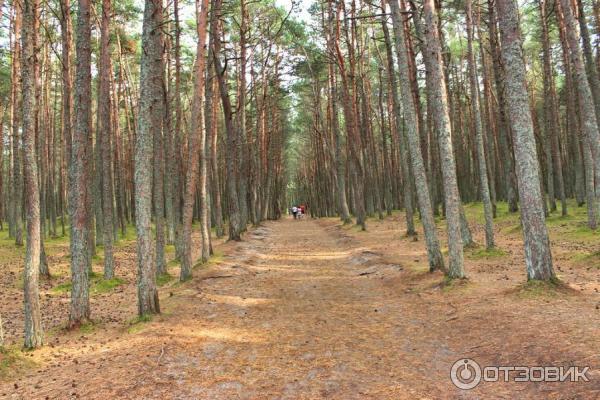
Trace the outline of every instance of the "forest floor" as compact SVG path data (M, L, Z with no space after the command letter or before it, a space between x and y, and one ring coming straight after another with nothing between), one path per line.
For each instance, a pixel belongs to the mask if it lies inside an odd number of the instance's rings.
M599 399L600 391L600 234L587 231L582 220L586 210L572 209L573 217L549 217L555 266L563 285L552 286L526 284L521 234L516 214L508 214L500 204L496 226L498 249L489 253L480 247L466 250L467 281L446 282L441 273L428 273L423 239L405 238L403 215L397 212L383 220L369 219L367 232L341 225L337 219L284 219L251 229L240 243L215 242L215 257L207 264L195 268L193 280L181 284L175 279L160 279L161 314L149 320L135 320L135 248L131 236L120 241L116 258L118 280L107 283L96 277L92 286L92 309L94 322L74 332L64 331L69 303L67 243L63 238L46 241L53 279L42 284L42 306L48 346L32 352L21 352L22 312L21 279L22 257L7 238L0 241L0 309L9 346L0 353L0 399L320 399L397 399L492 398ZM474 390L460 390L450 382L450 369L455 361L467 357L485 365L522 366L590 366L589 382L567 383L480 383ZM483 243L480 205L465 206L477 241ZM101 252L94 264L97 274L102 269ZM177 263L169 263L172 277L178 273Z

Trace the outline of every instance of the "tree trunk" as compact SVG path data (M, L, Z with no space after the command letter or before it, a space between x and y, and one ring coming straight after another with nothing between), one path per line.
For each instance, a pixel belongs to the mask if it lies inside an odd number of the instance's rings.
M441 165L444 183L449 255L449 266L447 274L451 278L464 278L464 266L463 247L461 231L460 208L460 198L457 183L456 170L452 142L452 136L442 55L438 29L438 17L435 9L434 0L425 0L424 7L425 33L426 45L423 54L427 71L427 77L430 81L428 88L430 94L428 98L431 102L441 159Z
M138 309L138 315L155 314L160 312L158 293L156 286L156 264L151 227L152 199L152 175L153 167L152 158L156 131L161 130L162 116L163 87L162 52L162 25L163 19L162 0L145 0L142 41L142 51L140 75L140 101L138 127L135 145L135 208L137 239L137 257L138 271L137 275Z
M210 133L210 156L213 192L213 196L211 205L214 209L216 237L221 238L224 234L223 219L220 173L218 165L218 124L217 113L219 106L217 99L218 85L216 78L213 76L209 83L212 87L212 94L210 98L211 107L210 111L211 115L207 120L206 128L208 133ZM207 97L207 103L209 100Z
M22 164L21 139L20 120L22 107L20 99L21 89L21 40L22 18L22 4L23 0L14 0L14 19L13 24L14 38L12 56L12 94L12 145L12 185L11 197L15 242L17 246L23 246L23 185Z
M79 0L76 34L76 45L77 59L75 89L75 123L72 140L71 157L69 169L69 216L71 224L71 263L72 285L70 318L69 325L74 328L90 319L89 290L89 272L91 268L90 243L91 217L88 202L90 183L90 178L86 160L89 155L89 142L91 134L91 115L92 111L91 96L91 51L90 0Z
M343 112L345 120L350 161L350 174L354 188L354 207L356 218L356 224L360 226L362 230L366 230L366 222L364 193L365 189L364 182L364 174L361 151L362 147L362 142L361 137L358 131L357 118L358 113L356 95L355 91L356 87L354 77L355 70L354 63L353 47L351 41L348 39L349 54L350 62L347 70L339 45L340 26L338 22L335 41L337 61L342 81L343 97ZM344 4L340 3L338 7L342 8ZM338 11L338 21L340 8Z
M559 114L558 110L552 65L552 61L549 34L548 29L547 0L540 0L540 16L542 32L543 67L544 73L544 117L546 136L548 141L547 145L549 149L548 155L550 159L548 170L553 170L552 174L548 173L548 185L552 179L558 183L558 196L561 200L562 216L567 215L567 208L562 169L562 162L559 149L559 137L560 127L558 119Z
M393 117L395 125L396 135L400 136L399 145L399 149L400 161L399 165L400 173L403 183L403 203L405 211L405 216L407 228L406 235L411 236L417 235L414 225L413 197L412 188L412 180L410 172L408 150L401 117L402 113L398 90L398 85L396 72L394 66L391 41L388 27L385 16L382 16L382 24L386 48L388 77L390 84L392 95L392 103L394 115ZM383 0L382 6L385 7L385 0Z
M35 72L38 55L35 51L35 44L38 33L35 29L38 25L36 21L39 17L39 0L23 1L22 49L23 53L23 60L21 72L23 98L22 102L23 124L22 128L23 144L23 158L26 212L27 220L27 240L24 273L24 294L25 324L24 347L30 349L43 346L43 333L39 300L39 272L41 241L40 199L35 139L35 119L36 111L35 80Z
M598 77L591 72L596 70L590 68L591 76L588 76L585 69L582 51L579 45L580 38L579 29L570 0L560 0L562 12L566 26L567 37L569 46L570 59L573 69L576 92L578 97L582 131L586 140L586 145L590 147L594 167L592 170L586 169L586 173L593 171L595 182L594 190L595 194L595 202L596 214L600 209L600 133L598 132L597 115L596 111L600 104L595 105L590 84L590 80L597 85ZM593 206L588 203L588 207Z
M336 182L338 202L338 211L341 219L344 224L351 223L351 219L346 194L345 170L344 165L344 157L342 153L342 143L337 110L337 86L335 70L333 63L328 63L328 70L329 100L331 112L331 128L333 132L335 147L335 158ZM335 51L334 43L335 31L335 26L334 22L335 14L333 10L333 0L328 1L328 23L329 27L328 32L328 51L333 55Z
M508 110L513 136L519 194L521 205L521 220L524 236L525 258L528 280L552 280L554 276L548 233L545 222L542 195L540 189L539 170L532 118L529 107L529 101L526 85L526 73L522 51L522 42L519 24L519 16L516 3L511 0L497 0L497 7L502 46L501 51L502 60L506 70L505 85Z
M242 222L239 205L238 182L235 164L236 161L235 156L237 148L237 142L238 136L233 127L232 112L232 108L228 90L226 71L227 65L223 66L220 60L221 40L221 33L220 22L216 19L221 13L221 0L213 0L212 7L212 12L215 17L211 19L211 39L213 50L213 57L223 109L225 123L226 139L227 146L226 153L227 188L229 217L229 239L237 241L241 240Z
M195 76L194 95L192 109L192 127L189 138L188 151L188 163L186 179L183 215L182 256L180 280L184 281L190 278L192 273L192 229L193 209L198 178L198 172L201 140L205 133L203 104L204 100L205 69L206 59L206 52L205 48L208 6L208 0L202 0L201 6L199 1L196 2L196 9L198 25L197 30L198 37Z
M153 113L161 112L161 118L153 132L153 158L152 162L153 174L153 195L154 215L156 238L156 251L155 255L156 263L156 272L157 276L163 275L167 273L167 268L165 254L165 213L164 170L164 150L163 131L165 131L163 124L165 112L166 90L164 79L164 66L161 50L161 62L160 66L161 74L161 90L159 102L157 102L153 109Z
M498 101L497 123L499 134L499 144L501 156L503 161L503 171L505 194L508 205L509 212L518 212L517 192L515 172L515 168L513 160L513 153L510 148L509 138L511 133L508 119L504 80L506 74L505 67L502 63L499 49L496 16L494 0L488 0L490 45L492 56L494 77Z
M110 36L111 0L102 0L102 13L100 47L98 101L98 134L101 138L101 147L96 151L100 153L102 168L102 202L104 261L104 279L110 279L114 278L113 241L113 191L111 167L111 139L112 133L111 120L112 116L111 109L110 76L112 72L109 44Z
M208 113L212 111L205 107L208 105L212 107L206 100L207 95L211 95L211 102L213 99L212 88L208 89L212 82L208 86L204 80L202 89L204 92L201 98L202 102L200 106L202 109L199 133L199 143L198 150L200 157L199 186L200 215L201 255L202 262L208 261L212 252L210 232L211 227L210 214L210 206L208 188L208 164L209 162L207 140L208 137L206 119ZM202 69L203 76L206 76L206 50L203 49L202 55L204 65ZM202 27L204 38L204 42L206 42L207 21L205 16ZM206 0L206 9L208 9L208 0ZM247 151L243 147L242 151ZM245 197L243 201L245 204Z
M173 0L174 13L175 33L175 91L174 95L175 103L175 127L173 143L174 147L172 151L175 159L170 160L174 165L174 174L172 181L173 186L172 190L173 198L173 221L169 222L174 226L175 232L175 241L177 256L180 260L183 252L181 236L183 232L182 217L182 194L184 190L181 177L183 173L182 150L182 124L181 81L181 59L180 55L181 51L180 40L181 32L179 18L179 0Z
M484 208L485 228L486 248L490 249L494 247L493 217L493 209L490 194L487 169L486 157L484 147L484 139L480 105L479 100L479 92L477 72L477 66L473 49L473 39L474 41L472 7L471 0L466 0L466 9L467 17L466 21L468 40L468 56L470 87L471 104L473 117L475 122L476 146L478 162L481 194Z
M400 72L400 83L402 92L403 112L407 130L408 142L416 188L419 207L426 240L430 272L439 269L445 270L434 220L428 187L426 173L420 147L418 125L413 97L411 93L410 78L408 74L408 57L399 7L396 1L388 1L391 7L399 72ZM404 182L405 187L410 182Z

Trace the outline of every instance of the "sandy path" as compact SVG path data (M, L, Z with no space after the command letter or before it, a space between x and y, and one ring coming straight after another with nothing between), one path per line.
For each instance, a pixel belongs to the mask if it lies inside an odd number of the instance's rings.
M390 262L381 246L375 251L333 225L312 220L268 222L248 234L244 242L226 245L223 263L195 271L194 281L167 289L161 295L163 315L140 327L140 332L105 331L84 339L62 358L16 381L0 386L0 399L64 398L197 399L315 399L492 398L536 397L540 390L549 398L573 393L580 398L598 398L600 391L598 381L583 387L521 385L517 387L489 384L468 392L457 390L449 380L450 365L463 356L477 356L481 360L497 360L498 351L515 355L529 348L534 355L539 349L556 353L544 355L555 361L576 360L584 356L570 348L563 349L541 337L528 344L516 344L503 348L517 327L525 326L515 337L516 342L534 336L537 321L508 316L497 324L500 306L494 297L481 304L467 295L466 303L474 305L458 311L455 304L465 299L461 293L445 295L434 287L419 292L413 288L432 275L416 274L405 266ZM421 244L395 240L407 258L422 253Z

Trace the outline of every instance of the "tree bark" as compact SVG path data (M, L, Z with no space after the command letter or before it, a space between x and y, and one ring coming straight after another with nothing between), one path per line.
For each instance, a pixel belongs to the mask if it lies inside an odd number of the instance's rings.
M567 207L563 176L562 171L562 161L559 148L560 125L558 119L559 115L554 80L554 72L552 66L552 60L548 27L547 0L540 0L539 4L542 33L543 66L544 74L544 116L546 136L548 141L550 164L548 169L552 169L553 173L548 175L548 183L556 177L558 196L561 200L562 216L567 216Z
M204 99L206 52L205 48L206 42L208 0L198 0L196 4L198 42L197 40L194 95L192 107L192 127L189 138L188 151L188 163L186 179L183 215L182 255L180 280L185 281L191 277L192 269L192 229L193 209L198 179L200 148L203 135L205 138L204 113L203 105Z
M69 323L70 327L76 327L90 319L89 288L89 272L91 268L90 243L91 218L88 201L90 186L88 165L86 161L89 154L89 144L91 133L91 115L92 111L91 96L91 49L90 0L77 0L79 4L76 33L76 47L77 57L75 91L75 124L73 133L71 155L69 170L69 214L71 225L71 264L72 284L70 318Z
M403 203L407 228L406 233L407 237L416 235L414 223L414 217L412 184L412 180L410 172L408 147L402 124L402 117L401 104L398 91L398 82L393 59L391 41L388 26L384 15L382 18L382 25L386 47L388 77L392 94L392 103L394 115L394 120L396 133L399 137L399 156L400 160L399 167L403 183ZM385 0L381 4L385 8Z
M162 0L145 0L142 41L142 52L140 74L140 101L138 127L135 144L135 206L137 241L137 261L138 267L137 280L138 302L138 315L143 315L160 313L158 293L156 286L156 268L155 249L153 245L151 226L152 202L152 175L153 167L152 158L156 131L161 130L162 116L163 87L162 52L162 23L163 17Z
M509 211L514 212L518 211L517 192L518 191L516 182L514 161L513 160L513 153L510 148L509 138L511 134L507 113L507 108L504 82L506 73L505 68L501 61L501 57L499 48L497 26L497 21L494 0L488 0L489 19L489 28L490 44L492 56L494 77L498 101L497 123L499 134L499 144L501 156L504 162L503 165L504 189Z
M174 147L172 151L175 159L171 160L174 164L174 174L172 182L173 204L174 209L173 215L174 221L171 222L175 230L175 240L177 256L180 260L183 253L181 236L183 232L182 217L182 211L183 203L182 194L184 190L181 177L183 173L182 150L182 124L181 61L180 55L181 51L180 39L181 31L179 17L179 0L174 0L173 4L174 10L175 36L175 47L174 51L175 63L175 94L174 92L175 104Z
M112 279L114 275L113 240L113 191L111 167L111 149L112 123L110 83L110 77L112 69L111 65L109 44L110 36L111 0L102 0L102 13L100 47L98 101L98 134L101 138L101 148L96 151L101 152L102 176L102 202L104 261L104 279Z
M337 110L337 88L336 75L333 62L328 63L328 70L329 100L331 112L331 128L333 132L335 147L335 157L336 183L339 213L340 218L344 224L351 223L351 219L346 194L346 187L344 161L344 157L342 153L342 143ZM334 25L335 14L333 8L333 0L328 0L328 30L327 34L328 42L328 51L331 55L335 54L335 47L334 43L335 33L335 23Z
M21 51L22 7L23 0L14 0L14 15L13 24L14 38L12 54L12 70L11 74L12 88L12 164L12 189L11 193L13 232L14 230L15 244L18 246L23 246L23 185L21 141L20 118L22 113L19 111L22 109L20 92L21 88Z
M442 55L438 29L438 17L435 9L434 0L424 0L425 37L426 44L423 54L427 71L427 77L431 84L427 86L430 93L428 97L431 102L441 159L441 165L444 181L444 185L449 255L449 266L447 274L450 278L464 278L464 261L460 214L460 196L458 190L455 163L452 142L452 136Z
M473 49L473 42L474 38L473 27L473 17L471 0L466 0L466 21L468 40L468 57L469 69L470 91L472 112L475 124L475 132L476 138L475 143L477 154L479 171L480 187L484 210L486 248L490 249L494 247L493 217L493 210L489 187L486 157L484 147L484 138L479 99L479 92L477 72L477 66Z
M408 143L412 165L412 171L414 176L420 213L426 240L430 272L439 269L445 270L433 215L426 174L420 147L418 124L413 97L411 93L410 78L408 74L409 69L407 57L408 57L399 7L395 0L388 1L391 7L395 38L396 51L398 60L398 67L400 74L400 83L402 92L403 112L407 131ZM410 182L404 182L405 187Z
M531 114L529 110L529 100L526 85L526 73L522 51L522 42L519 24L519 16L516 4L513 0L496 0L501 38L501 55L506 71L505 81L506 97L513 137L521 212L521 223L523 228L526 266L528 280L550 280L554 278L549 239L545 221L542 195L540 189L540 183L538 161Z
M227 187L229 218L229 240L233 240L237 241L241 240L242 220L239 204L238 181L235 165L235 155L237 152L237 142L238 136L233 127L232 112L232 108L228 90L226 71L227 64L222 65L220 58L221 42L221 30L218 19L221 15L221 0L213 0L212 5L211 30L211 39L213 51L213 57L222 105L223 109L227 144L226 155Z
M22 2L23 12L22 39L23 60L21 72L22 86L22 114L23 158L27 231L27 238L24 274L24 294L25 324L24 347L30 349L39 347L43 345L43 333L39 300L39 272L41 248L41 239L40 198L35 139L35 120L36 110L35 79L35 71L38 60L35 50L37 20L39 16L39 0Z
M594 166L593 171L595 181L594 189L596 214L600 211L600 133L598 132L597 115L596 111L600 105L595 105L591 87L589 79L598 81L597 75L593 74L594 68L590 69L591 74L589 77L585 69L582 51L579 45L580 39L579 24L578 26L570 0L560 0L562 13L563 13L569 47L570 60L573 67L573 71L576 90L578 98L582 131L586 140L586 145L590 148ZM586 173L591 172L593 170L586 169Z
M356 217L356 224L360 226L362 230L366 230L366 220L364 194L365 190L364 181L364 174L361 150L362 148L362 139L358 131L357 119L358 113L356 95L356 88L354 76L355 71L354 64L353 46L349 39L347 40L349 49L349 53L350 62L347 68L339 44L340 27L339 22L339 13L344 4L340 3L338 7L337 28L335 40L336 54L342 82L343 98L343 112L346 126L347 138L347 143L349 150L349 163L351 180L353 184L354 204L354 209Z
M206 130L210 135L210 153L212 190L213 196L211 202L214 212L216 237L221 238L224 234L223 219L220 173L218 163L218 124L217 113L219 108L219 104L217 100L218 84L215 76L213 75L209 83L212 88L212 94L209 99L207 96L207 102L211 102L210 118L207 118ZM214 67L210 70L214 71Z

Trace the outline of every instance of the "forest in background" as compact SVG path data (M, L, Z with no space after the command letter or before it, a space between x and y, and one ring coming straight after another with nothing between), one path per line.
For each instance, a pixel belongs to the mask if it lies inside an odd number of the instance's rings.
M462 203L481 202L485 224L485 247L494 249L498 203L507 202L509 213L520 213L525 253L526 279L556 281L545 218L553 213L572 214L567 204L587 208L587 230L596 230L600 199L600 139L597 120L600 115L600 89L597 39L600 21L600 6L595 2L562 0L558 1L410 2L324 1L311 5L311 21L299 21L292 12L270 1L123 1L15 0L0 1L2 37L0 104L2 133L0 222L13 243L26 248L23 278L25 347L34 348L44 344L38 282L53 275L45 250L45 241L69 236L71 277L69 327L78 327L91 319L90 290L92 260L101 247L104 281L115 280L113 249L132 224L136 229L137 299L139 316L160 313L156 281L167 273L166 247L174 246L181 282L190 279L194 264L210 260L212 237L240 240L249 225L280 218L293 203L304 202L314 217L338 216L367 230L367 217L383 218L402 208L408 237L422 228L430 271L441 270L451 279L465 277L464 248L474 244ZM438 216L446 218L448 255L446 263L436 222ZM200 243L192 242L193 232L199 232ZM191 256L199 248L200 260Z

